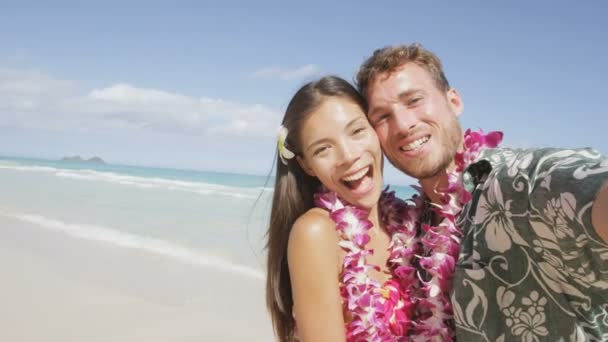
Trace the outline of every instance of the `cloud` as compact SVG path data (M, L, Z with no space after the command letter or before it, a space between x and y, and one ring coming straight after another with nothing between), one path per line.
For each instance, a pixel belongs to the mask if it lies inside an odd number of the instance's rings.
M47 128L53 128L56 123L55 118L58 112L59 105L63 99L69 98L74 92L77 86L75 82L67 80L56 79L36 70L20 70L4 68L0 68L0 124L19 127L36 126L41 125Z
M303 66L294 68L270 67L262 68L257 70L250 75L252 78L267 79L290 80L297 80L317 76L319 75L321 71L319 67L313 64L308 64Z
M0 124L11 126L63 129L92 129L125 128L153 130L170 133L215 136L244 136L249 137L274 136L280 117L279 112L261 104L243 104L216 99L202 97L198 98L162 90L142 88L125 83L119 83L89 90L80 87L76 82L56 79L37 71L0 69Z
M44 99L66 93L72 90L75 85L75 82L64 80L54 79L39 71L33 70L28 70L24 71L4 68L0 68L0 94L3 100L20 99L31 98Z

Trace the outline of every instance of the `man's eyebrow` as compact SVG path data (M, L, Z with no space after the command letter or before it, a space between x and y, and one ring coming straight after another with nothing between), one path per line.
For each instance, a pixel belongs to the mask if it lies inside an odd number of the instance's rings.
M400 93L397 97L401 100L403 100L410 97L415 94L418 93L422 92L422 90L417 88L413 89L411 89Z
M369 111L367 116L369 117L377 114L381 112L385 107L383 106L373 106L375 107L371 107Z
M418 93L422 93L423 91L424 90L417 88L413 88L415 89L410 89L402 92L398 94L398 100L403 101ZM375 115L385 107L383 106L376 106L369 109L368 113L368 117L371 116Z

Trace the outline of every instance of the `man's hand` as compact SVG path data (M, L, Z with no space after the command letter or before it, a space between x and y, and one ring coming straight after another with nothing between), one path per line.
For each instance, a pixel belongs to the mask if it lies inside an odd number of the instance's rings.
M606 181L601 188L598 193L594 202L592 210L592 223L595 229L598 234L604 241L608 243L608 181Z

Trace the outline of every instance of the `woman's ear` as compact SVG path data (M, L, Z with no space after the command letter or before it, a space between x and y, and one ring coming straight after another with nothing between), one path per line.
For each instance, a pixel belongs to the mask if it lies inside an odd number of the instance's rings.
M300 166L305 172L305 173L309 175L309 176L316 177L315 173L314 172L310 167L304 158L303 158L298 155L299 156L296 156L297 161Z

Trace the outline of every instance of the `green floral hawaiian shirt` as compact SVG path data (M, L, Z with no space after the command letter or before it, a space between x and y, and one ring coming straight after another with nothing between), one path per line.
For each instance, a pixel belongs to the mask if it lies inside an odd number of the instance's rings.
M478 160L467 169L464 175L465 185L473 193L473 200L466 205L459 219L464 234L453 280L452 300L458 341L608 341L608 244L599 237L591 223L591 208L598 190L608 179L608 159L592 149L569 150L557 149L488 149L483 152Z

